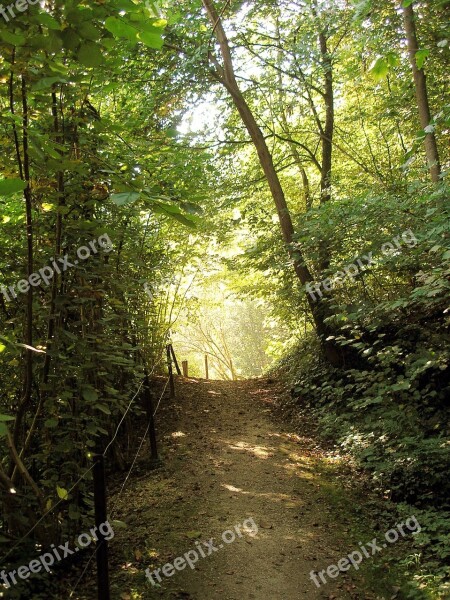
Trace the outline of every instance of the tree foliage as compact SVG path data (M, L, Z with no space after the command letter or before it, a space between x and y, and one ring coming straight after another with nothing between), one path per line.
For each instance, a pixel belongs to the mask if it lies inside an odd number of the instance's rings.
M15 14L0 11L1 88L0 271L1 372L0 437L5 441L0 457L0 484L3 489L3 531L16 540L31 530L37 544L78 532L84 519L93 513L88 471L93 452L102 452L113 437L111 466L126 467L131 451L126 435L142 410L138 400L127 413L145 370L159 370L169 336L180 333L187 345L217 358L222 376L255 375L266 367L267 356L301 345L303 356L295 378L294 393L316 411L326 431L370 469L383 492L428 511L433 494L440 509L448 509L448 455L450 212L447 178L450 111L445 95L449 45L446 29L447 1L301 0L219 4L209 0L159 4L120 0L52 2L30 4ZM327 280L368 254L373 258L369 267L312 299L307 285ZM209 287L211 264L235 300L230 305ZM383 253L382 246L409 231L416 242ZM200 272L204 298L193 298L189 282ZM32 279L42 268L53 271L46 279ZM125 412L127 416L117 439L114 434Z

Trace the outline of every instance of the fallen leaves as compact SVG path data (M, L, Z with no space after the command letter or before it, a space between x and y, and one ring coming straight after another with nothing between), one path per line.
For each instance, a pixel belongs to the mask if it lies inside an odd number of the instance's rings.
M190 539L198 539L202 536L201 532L197 531L188 531L187 533L186 531L186 536Z

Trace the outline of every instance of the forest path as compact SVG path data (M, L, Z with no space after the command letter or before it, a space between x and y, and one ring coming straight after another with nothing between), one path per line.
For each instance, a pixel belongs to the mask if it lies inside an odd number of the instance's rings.
M125 493L120 496L118 513L113 517L127 522L127 529L117 529L115 537L110 543L113 599L130 600L153 598L203 600L226 600L373 599L382 597L361 589L361 578L353 581L354 571L340 574L318 588L310 578L310 571L325 569L358 548L357 539L350 539L352 502L345 491L345 474L337 472L333 463L310 436L300 437L271 414L278 394L282 393L275 384L262 380L232 382L186 379L177 381L177 400L166 401L157 416L158 423L164 423L165 434L160 441L164 463L163 468L156 471L143 471L129 480ZM167 569L171 577L162 576L161 585L153 586L145 575L145 568L157 569L192 550L198 551L198 544L211 538L218 549L196 562L194 571L187 567L182 570ZM228 544L223 542L222 533L253 518L258 528L256 536L249 520L243 536Z

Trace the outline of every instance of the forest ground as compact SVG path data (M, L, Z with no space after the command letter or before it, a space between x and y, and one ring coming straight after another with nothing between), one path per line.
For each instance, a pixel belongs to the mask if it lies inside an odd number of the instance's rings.
M385 532L373 518L371 500L361 475L356 474L348 459L321 445L315 436L314 427L303 418L295 424L284 422L280 412L281 400L288 391L276 382L266 379L235 382L177 379L177 399L163 401L156 416L163 466L155 471L148 468L148 448L144 445L138 462L122 493L118 493L124 477L113 477L110 504L116 508L111 518L126 522L127 528L115 527L115 537L110 543L110 571L113 600L133 600L150 598L204 600L240 600L353 599L366 600L402 598L391 566L408 551L408 539L401 540L375 557L364 561L359 571L351 569L317 588L310 578L310 570L321 571L358 548L358 542L366 543ZM152 586L145 576L145 568L153 570L197 547L196 542L214 539L214 545L224 547L197 562L195 570L187 568L163 579L160 587ZM222 543L221 534L251 517L259 528L256 536L249 530L228 545ZM93 567L71 597L80 600L96 599L95 571ZM80 573L74 573L63 584L71 589Z

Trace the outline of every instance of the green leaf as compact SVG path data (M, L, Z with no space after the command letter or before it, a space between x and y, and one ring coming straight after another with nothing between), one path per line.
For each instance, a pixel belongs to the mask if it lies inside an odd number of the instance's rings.
M122 10L126 12L131 12L135 10L136 10L136 4L133 3L132 0L115 0L115 1L114 5L117 10Z
M167 27L168 23L167 19L161 18L152 22L151 27L154 28L158 29L163 30Z
M112 524L113 529L125 529L129 526L125 522L115 519L111 521L111 526Z
M93 41L99 41L102 36L101 31L95 27L92 23L87 22L81 24L77 29L77 33L86 39Z
M188 216L181 214L170 214L169 216L174 219L186 226L194 229L197 227L197 223L201 220L197 217L192 216Z
M0 422L13 421L16 419L14 417L2 414L0 414Z
M194 215L186 215L182 214L178 206L174 206L166 203L158 202L152 205L153 211L157 214L162 214L170 217L191 228L196 228L197 224L201 222L201 220L198 216Z
M134 202L139 199L140 195L138 192L130 191L128 192L116 193L111 195L112 201L118 206L123 206L128 204Z
M11 195L18 192L23 191L27 186L27 182L21 179L17 178L6 179L0 180L0 195L7 196Z
M59 498L63 500L66 500L68 497L68 492L66 489L62 488L57 485L57 493Z
M77 32L73 29L69 27L64 31L62 32L61 37L63 41L64 48L74 51L77 49L81 41L81 40Z
M400 59L397 53L393 52L389 52L386 56L386 60L389 67L393 67L398 66L399 62L400 64Z
M47 143L42 143L42 148L46 151L47 155L57 160L61 159L61 155L55 150L53 146Z
M40 13L35 16L35 19L42 25L43 25L49 29L54 30L59 30L61 27L60 23L52 16L50 14L46 13Z
M421 49L416 52L415 57L417 67L420 71L423 68L424 64L430 53L430 49Z
M112 38L104 38L101 40L101 44L106 48L109 50L111 50L116 44L116 39ZM109 84L110 86L116 84Z
M53 61L48 61L47 65L51 71L57 75L62 75L66 76L68 73L68 67L59 62L55 60Z
M1 422L0 423L0 437L6 436L8 432L8 428L5 423Z
M89 386L83 386L82 391L82 395L84 399L88 402L96 402L98 399L98 395L97 391L93 388Z
M187 533L186 531L186 536L191 539L197 539L201 537L202 535L203 534L199 531L188 531Z
M1 31L0 34L1 39L6 42L14 46L21 46L25 44L26 39L24 35L19 34L15 34L6 30L7 31Z
M81 514L77 508L77 506L73 504L72 503L69 507L68 515L70 520L78 520L81 516Z
M407 8L408 7L412 4L414 0L403 0L402 5L403 8Z
M78 60L82 65L90 68L100 66L103 62L103 55L98 45L92 42L87 42L80 47L77 56Z
M164 46L164 41L160 33L144 32L139 32L139 39L148 47L156 49L160 49Z
M202 207L196 204L188 202L181 202L180 205L183 210L190 214L201 215L203 214L203 210Z
M66 19L68 23L74 24L77 26L84 21L85 21L85 11L83 6L79 6L79 7L69 10L66 15Z
M376 81L380 81L385 78L389 71L389 67L388 63L384 57L379 57L375 62L369 71Z
M397 391L406 390L411 388L411 385L409 381L402 381L392 385L391 388L393 391Z
M202 219L196 215L184 215L181 211L179 207L172 204L168 204L165 202L157 202L155 198L151 198L152 202L152 208L154 213L161 215L166 215L182 223L188 227L192 227L193 228L197 227L197 224L202 222Z
M122 37L127 39L131 41L136 41L137 35L137 30L133 27L128 24L124 19L113 16L106 18L105 24L105 28L115 36L120 38Z
M98 403L94 405L94 407L102 412L107 415L111 415L111 412L108 406L104 404Z
M60 36L60 32L56 32L52 30L49 30L46 35L43 36L43 48L47 50L51 53L57 53L61 50L63 46L63 42Z
M32 91L41 91L46 89L50 89L54 84L63 83L68 83L67 80L59 76L55 76L53 77L46 77L41 79L32 86Z

